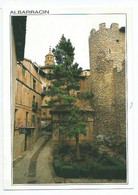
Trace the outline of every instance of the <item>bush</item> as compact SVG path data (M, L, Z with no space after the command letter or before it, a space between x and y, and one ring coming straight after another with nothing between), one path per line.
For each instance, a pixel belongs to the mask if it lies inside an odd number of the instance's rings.
M115 159L108 155L102 155L97 161L97 162L91 164L91 171L92 177L99 179L126 179L126 166L116 159Z
M98 162L100 161L100 157L99 160L96 162L92 162L88 165L90 166L81 166L78 164L65 164L63 159L59 158L61 159L54 160L54 168L56 173L59 177L70 178L71 178L90 177L98 179L126 179L126 167L119 161L110 157L111 156L106 156L105 160L111 160L109 161L113 163L113 166L108 166L100 165Z
M121 164L121 162L112 157L111 157L106 153L104 154L103 154L98 158L96 162L100 164L100 165L107 166L120 166Z
M94 143L90 144L89 143L85 143L84 145L84 143L81 145L80 146L81 153L93 155L91 156L96 157L99 155L99 151L98 147L96 147Z
M95 178L100 179L126 179L126 170L124 166L99 166L95 167L96 169L92 172L92 176Z
M61 156L66 154L69 153L70 147L68 144L63 144L65 145L60 144L62 145L58 145L54 148L53 153L54 157L57 157L58 155L62 155Z
M54 168L57 175L61 177L68 178L72 178L87 177L89 176L89 171L90 171L89 167L82 167L78 165L74 164L67 165L67 163L65 166L63 159L56 159L58 160L54 160Z
M69 153L70 146L66 144L59 147L59 153L61 154L65 154Z

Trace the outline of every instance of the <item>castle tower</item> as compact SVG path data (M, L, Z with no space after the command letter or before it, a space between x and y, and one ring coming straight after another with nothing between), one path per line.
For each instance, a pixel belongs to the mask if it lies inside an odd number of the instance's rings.
M125 63L124 65L125 59L125 35L124 31L120 30L118 24L113 23L110 28L106 28L106 24L104 23L99 25L99 30L97 31L94 29L91 30L89 40L89 46L90 68L90 76L87 82L88 90L94 92L94 98L92 101L92 106L95 111L94 126L94 130L95 134L109 135L110 133L113 134L116 132L125 132L126 117L125 102Z
M53 53L51 51L51 47L49 48L49 52L45 57L45 66L54 65L55 64L54 57Z

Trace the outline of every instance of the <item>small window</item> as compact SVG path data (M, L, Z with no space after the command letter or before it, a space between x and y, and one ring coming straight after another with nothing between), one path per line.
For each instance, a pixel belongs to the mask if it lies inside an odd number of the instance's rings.
M26 112L26 126L28 126L29 114L29 112Z
M111 54L111 49L109 49L109 54Z
M23 67L22 68L22 75L25 76L26 69Z
M33 89L36 90L36 81L33 77Z
M119 39L116 39L116 42L119 42Z
M35 115L32 115L32 125L35 126Z
M35 102L35 96L33 96L33 102Z

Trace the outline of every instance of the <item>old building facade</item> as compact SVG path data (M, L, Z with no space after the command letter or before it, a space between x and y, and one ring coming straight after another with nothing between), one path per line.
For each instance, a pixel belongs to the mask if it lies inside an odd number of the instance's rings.
M20 17L16 16L12 16L11 19L11 44L12 42L11 49L12 47L11 63L12 67L11 72L12 79L11 80L11 92L12 90L11 99L11 113L12 119L11 117L12 126L11 124L12 130L12 142L13 160L14 160L19 156L24 149L23 150L22 143L23 138L24 140L24 135L19 137L20 136L15 136L14 131L14 125L15 117L14 119L15 107L15 103L16 85L16 77L17 61L22 61L24 57L25 40L26 34L26 21L27 17L25 16ZM6 159L5 164L7 161ZM20 37L19 35L20 33Z
M34 65L30 60L24 59L22 62L18 62L17 66L16 77L16 89L15 106L14 125L15 123L14 130L14 141L15 139L14 148L14 158L19 155L20 152L20 155L22 151L26 150L31 147L38 137L38 133L40 132L41 128L41 102L42 84L40 80L39 75L36 70L35 71ZM23 147L19 149L21 150L19 151L17 150L16 145L19 140L21 146Z
M120 28L119 30L119 25L116 23L111 24L110 28L106 28L106 23L99 24L99 30L92 29L90 34L89 41L90 68L90 75L86 83L86 87L88 91L92 91L94 94L94 98L91 103L95 111L94 124L94 129L95 135L108 135L114 133L125 135L126 129L126 95L125 90L126 92L125 71L125 58L126 60L125 52L126 54L125 47L125 28Z

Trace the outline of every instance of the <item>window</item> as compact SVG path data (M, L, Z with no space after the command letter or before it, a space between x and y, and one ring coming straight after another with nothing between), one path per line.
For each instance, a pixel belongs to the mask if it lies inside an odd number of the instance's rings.
M119 39L116 39L116 42L119 42Z
M26 112L26 126L28 126L28 120L29 112Z
M22 75L25 76L26 69L23 67L22 68Z
M35 96L33 96L33 102L35 102Z
M32 126L35 126L35 115L32 115Z
M36 90L36 81L33 77L33 89Z

